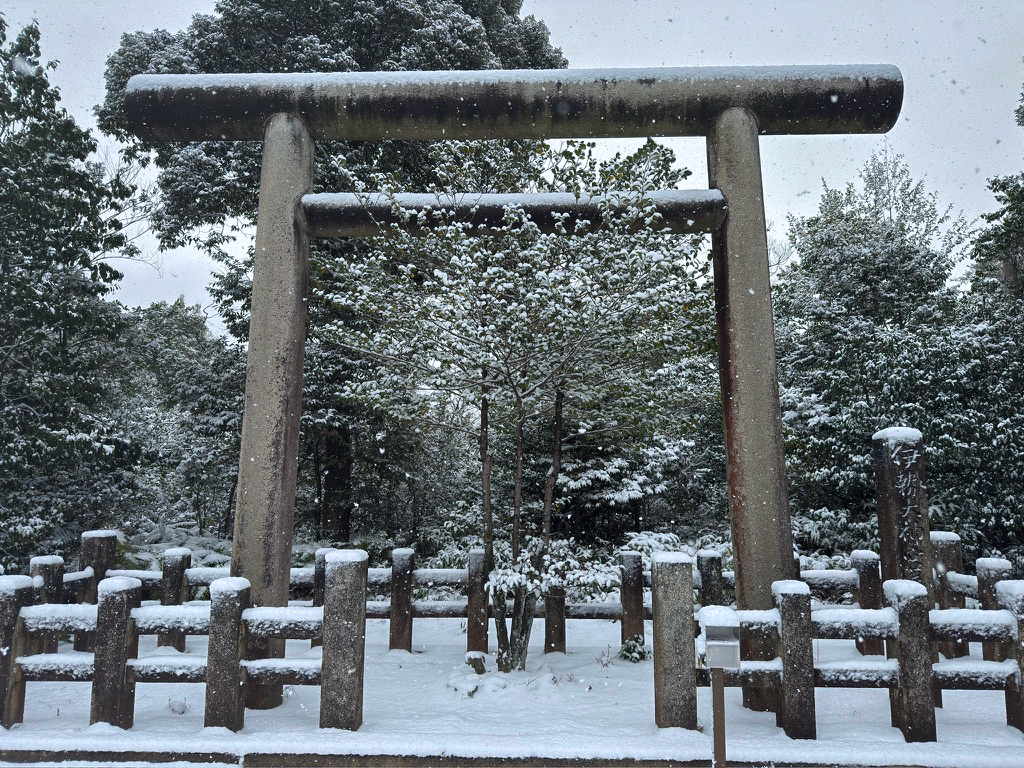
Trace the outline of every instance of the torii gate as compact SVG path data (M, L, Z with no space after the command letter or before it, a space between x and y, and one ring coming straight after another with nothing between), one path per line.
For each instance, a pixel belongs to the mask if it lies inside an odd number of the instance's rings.
M706 136L710 191L658 193L655 202L675 232L712 232L719 358L738 607L752 609L772 608L771 582L795 576L782 439L758 134L886 133L896 122L903 102L903 77L897 67L882 65L818 66L220 75L144 75L131 78L125 94L125 110L134 133L148 140L202 141L237 140L263 141L247 374L231 573L250 579L254 604L283 605L287 602L298 453L310 237L377 235L372 221L386 220L391 206L381 203L367 216L360 202L344 196L312 195L315 140L362 140L526 139ZM567 197L532 195L519 198L483 196L473 202L499 216L504 204L519 203L542 227L552 213L588 216L587 206ZM465 218L475 214L470 206L456 212ZM270 646L253 653L280 654Z

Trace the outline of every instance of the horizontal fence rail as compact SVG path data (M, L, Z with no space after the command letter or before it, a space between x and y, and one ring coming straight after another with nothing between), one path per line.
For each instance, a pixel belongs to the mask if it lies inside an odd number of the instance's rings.
M249 684L320 685L322 726L358 729L361 719L364 633L358 629L370 618L390 619L390 647L411 650L413 619L431 617L467 618L467 660L487 651L487 618L491 614L481 551L474 550L465 569L416 569L413 550L395 549L392 568L368 568L364 552L320 549L313 567L292 569L293 586L312 588L312 604L273 608L250 605L248 581L227 576L226 569L191 567L191 552L178 548L165 553L162 572L110 569L115 535L92 535L79 571L65 575L61 558L33 558L30 576L0 576L0 690L5 728L23 720L26 683L38 681L90 682L92 690L91 721L131 727L137 683L207 683L206 724L239 729L244 725L244 689ZM1004 691L1007 724L1024 731L1024 706L1020 662L1024 654L1024 581L1010 581L1010 563L992 557L976 561L977 577L965 577L947 566L963 567L949 534L936 535L937 604L920 584L903 580L880 581L878 555L868 551L855 552L850 570L803 570L802 581L776 582L774 609L734 611L740 629L778 649L778 659L742 662L739 669L724 671L725 685L771 685L778 691L778 725L792 738L815 738L814 689L825 687L889 689L892 721L910 742L935 740L935 705L943 689ZM644 633L644 620L653 620L655 659L655 711L659 727L695 727L696 688L710 684L710 676L691 639L701 635L697 612L702 605L723 606L730 579L717 552L702 551L694 558L678 553L655 553L648 573L638 552L622 552L619 602L566 603L563 595L548 595L535 614L545 618L545 651L565 650L565 619L619 620L624 642ZM301 640L324 646L321 658L246 659L248 638ZM814 640L855 640L863 657L841 661L814 661ZM415 585L466 589L466 600L415 600ZM138 659L138 639L151 634L173 649ZM209 636L207 657L183 653L186 636ZM812 595L853 595L853 606L812 605ZM161 605L141 604L144 590L162 590ZM367 600L367 590L391 590L391 600ZM982 644L982 659L964 657L970 641ZM58 637L73 635L76 649L58 651ZM965 591L981 608L946 607L963 599ZM208 588L210 600L189 600L193 588ZM94 603L65 604L69 596Z

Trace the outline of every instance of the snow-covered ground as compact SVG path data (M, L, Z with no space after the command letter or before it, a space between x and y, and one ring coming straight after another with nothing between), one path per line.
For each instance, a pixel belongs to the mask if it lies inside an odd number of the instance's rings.
M569 620L567 630L568 654L542 654L543 621L535 622L529 671L504 675L493 671L478 677L466 664L464 623L456 619L416 619L414 630L415 653L388 650L388 624L382 620L368 621L363 727L357 732L319 730L319 687L288 687L284 705L272 711L246 711L246 727L240 732L203 728L204 688L201 684L139 684L134 727L129 732L105 725L88 726L90 685L82 683L28 683L25 723L0 733L0 749L178 750L241 754L255 749L259 752L554 757L710 760L711 751L710 690L699 691L699 717L707 730L658 729L654 723L652 662L631 663L614 657L619 645L619 624L605 621ZM938 743L909 745L890 723L886 690L817 690L817 741L793 741L776 728L774 715L743 710L738 689L726 690L728 759L753 764L782 765L792 762L980 768L1019 768L1024 765L1024 734L1006 726L1002 692L945 691L945 708L937 711ZM857 656L850 641L815 641L817 661ZM289 641L288 655L317 656L307 642ZM187 653L205 654L205 638L189 638ZM156 653L155 639L147 636L140 644L140 655Z

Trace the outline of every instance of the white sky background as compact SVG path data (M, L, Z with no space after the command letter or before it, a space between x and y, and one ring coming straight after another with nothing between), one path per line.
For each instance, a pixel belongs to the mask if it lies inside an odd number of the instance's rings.
M522 12L543 19L573 68L837 63L896 64L905 78L905 99L900 121L886 137L892 150L905 156L913 175L971 219L995 207L985 182L987 178L1024 171L1024 130L1013 121L1024 79L1024 1L970 2L963 0L778 0L770 3L745 0L525 0ZM65 107L85 125L93 125L92 107L102 101L104 62L124 31L183 28L195 12L211 12L214 0L170 0L157 4L119 0L6 0L3 11L11 34L35 17L40 23L44 57L61 61L52 79L61 89ZM845 185L883 141L882 136L764 137L761 143L766 208L774 239L784 238L786 214L809 215L815 211L823 179L831 186ZM212 264L190 253L173 252L161 256L162 268L117 264L127 274L117 297L129 306L184 295L190 303L209 304L205 290ZM670 140L682 164L694 170L693 187L707 186L703 139Z

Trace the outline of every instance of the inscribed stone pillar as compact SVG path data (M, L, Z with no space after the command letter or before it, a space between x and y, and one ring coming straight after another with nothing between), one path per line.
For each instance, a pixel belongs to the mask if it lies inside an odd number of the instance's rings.
M250 330L231 574L249 579L253 604L267 606L283 606L288 598L297 469L306 317L309 242L299 215L301 196L312 188L315 143L301 118L280 112L270 117L265 127L255 251ZM271 708L281 702L281 686L253 686L247 690L247 705L254 708ZM249 657L254 659L283 656L282 640L250 642Z
M875 433L872 438L875 469L881 569L882 580L902 579L915 581L925 586L934 602L933 563L929 530L929 503L926 482L926 466L923 436L919 430L906 428L889 428Z

